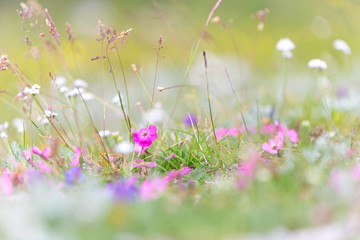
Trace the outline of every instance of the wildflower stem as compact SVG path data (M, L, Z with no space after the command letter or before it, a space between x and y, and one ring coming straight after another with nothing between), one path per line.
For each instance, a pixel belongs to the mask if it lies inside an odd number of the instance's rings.
M130 107L130 103L128 90L126 78L124 69L122 61L117 47L116 46L116 50L119 62L121 69L122 74L125 86L126 95L127 99L128 115L127 119L129 128L130 135L129 137L130 141L132 141L131 128L132 128L131 126Z
M129 125L129 121L126 113L124 107L123 102L122 100L120 91L117 85L115 77L112 66L109 56L108 50L109 46L109 44L108 43L105 51L108 62L112 76L113 81L119 98L121 109L123 113L126 125L128 129L129 135L130 142L132 138L131 134L131 130Z
M209 111L210 115L210 119L212 127L213 132L214 140L217 146L217 144L218 144L215 132L215 130L213 118L211 106L210 96L209 89L209 83L207 69L207 62L206 53L207 52L203 51L204 62L205 66L205 74L207 89L207 96Z
M153 87L152 96L152 104L154 107L154 99L155 89L157 77L158 66L159 60L160 51L162 47L162 37L160 36L158 43L159 43L158 47L156 49L157 56L156 57L156 61L154 77Z

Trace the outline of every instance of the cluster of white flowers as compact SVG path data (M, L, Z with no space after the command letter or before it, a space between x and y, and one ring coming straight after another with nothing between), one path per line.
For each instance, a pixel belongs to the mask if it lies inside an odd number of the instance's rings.
M86 91L88 84L85 80L79 79L74 80L72 87L70 88L66 86L66 80L64 77L60 76L56 77L54 82L60 93L64 93L66 97L74 97L80 95L86 101L92 100L94 98L93 94L90 93Z
M8 139L8 136L6 132L6 128L7 129L9 125L8 122L4 122L3 124L0 124L0 138L6 139L7 137Z
M282 38L284 39L280 39L276 45L276 49L282 52L283 57L287 58L291 58L293 56L291 51L295 48L295 44L288 38ZM340 39L336 39L333 43L334 48L342 52L346 55L350 55L351 54L351 50L349 46L345 41ZM310 68L317 69L321 71L327 69L327 63L319 59L313 59L308 62L308 67Z
M283 57L288 58L292 58L293 54L292 55L292 50L296 49L295 48L295 44L288 38L282 38L284 39L280 39L276 45L276 49L281 52L282 52Z
M117 131L112 132L109 130L103 130L99 131L99 133L100 137L104 138L102 137L115 136L116 136L120 133Z
M38 84L34 84L31 88L27 87L25 87L25 88L22 92L18 93L17 98L24 101L31 95L34 96L40 94L40 88L41 88Z
M0 68L3 72L4 71L8 69L9 61L7 55L1 55L0 60Z
M44 113L44 117L47 118L45 117L49 118L53 118L57 116L58 114L50 110L45 110Z

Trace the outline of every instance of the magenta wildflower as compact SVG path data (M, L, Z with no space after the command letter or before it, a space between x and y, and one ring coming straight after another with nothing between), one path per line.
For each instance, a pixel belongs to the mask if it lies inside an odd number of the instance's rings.
M230 136L236 137L240 134L244 132L245 128L244 126L240 128L237 128L233 127L227 128L222 127L216 130L215 129L215 134L218 140L222 140L220 139Z
M283 146L284 141L283 136L279 135L277 135L274 138L270 139L269 139L267 143L263 143L262 145L262 149L267 152L271 154L277 154L278 152Z
M81 154L85 153L84 152L84 150L85 149L81 148L81 153L80 151L80 147L77 147L74 151L75 154L70 163L70 166L79 166L80 164L80 158Z
M37 155L47 160L51 157L51 149L46 147L46 149L45 147L42 151L36 146L32 148L32 152L36 155Z
M157 130L156 126L152 125L151 125L147 128L143 128L138 131L134 130L136 131L133 133L134 142L138 144L141 147L149 147L152 143L152 142L156 140L158 135L157 134Z

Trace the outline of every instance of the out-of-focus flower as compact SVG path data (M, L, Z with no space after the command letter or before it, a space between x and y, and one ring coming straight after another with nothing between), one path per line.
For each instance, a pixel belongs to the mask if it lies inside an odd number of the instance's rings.
M101 137L116 136L120 133L118 131L112 132L109 130L102 130L100 131L99 132L99 136Z
M44 117L51 118L55 118L58 114L50 110L45 110L44 113Z
M283 146L284 141L283 136L279 135L277 135L274 138L270 139L269 139L267 143L263 143L262 145L262 149L267 152L271 154L277 154L278 152Z
M39 147L36 146L32 148L32 152L36 155L37 155L47 160L48 159L50 158L52 153L50 148L46 147L41 151L39 148Z
M152 124L161 123L164 119L166 115L162 107L161 103L158 102L154 104L154 108L150 109L144 113L144 117L146 122L150 124Z
M311 68L320 70L324 70L327 69L327 65L326 62L323 61L319 59L313 59L308 62L308 67Z
M0 60L0 69L3 71L7 70L8 68L9 63L8 56L6 55L1 55Z
M259 22L257 27L259 31L262 31L264 27L266 21L266 17L269 12L270 14L270 10L266 8L263 10L261 10L257 11L253 16L252 14L252 18L257 19L259 19Z
M82 147L80 152L80 147L78 147L75 149L74 150L75 155L74 156L69 164L71 166L79 166L80 164L80 158L81 154L85 153L84 152L84 150Z
M73 84L75 87L80 88L86 89L88 86L88 84L85 80L81 79L76 79Z
M70 186L80 182L84 181L85 177L82 172L81 167L77 166L73 166L65 172L65 180L66 184Z
M170 171L166 177L166 178L168 181L172 181L176 178L177 178L181 177L180 178L189 174L190 174L191 170L191 168L189 167L183 167L182 169Z
M107 184L107 188L113 195L116 201L134 201L136 198L138 194L138 189L135 184L135 183L137 179L135 178L131 178L128 180L120 180L116 182L111 182Z
M149 167L150 168L155 168L156 166L156 162L154 161L145 162L144 160L139 159L135 159L135 162L131 165L135 168L141 168L143 174L147 173Z
M196 115L195 115L191 113L187 113L184 118L183 120L183 124L184 123L186 127L192 127L193 125L196 126L197 124L197 119Z
M349 55L351 54L351 50L349 46L345 41L340 39L336 39L333 43L333 47L337 50L342 51L345 55Z
M60 88L66 84L66 78L62 76L59 76L55 78L54 82L57 88Z
M27 87L25 87L25 89L17 95L16 99L26 101L24 100L28 99L29 95L35 96L36 95L40 94L40 88L41 88L38 84L34 84L31 88Z
M8 136L6 132L6 128L7 129L9 125L8 122L4 122L3 124L0 124L0 138L6 139L7 137L8 139Z
M24 131L24 120L19 118L15 118L14 120L13 118L12 124L17 130L18 133L23 133Z
M140 198L141 200L146 201L152 200L158 198L162 193L166 191L168 181L164 178L160 178L158 177L151 181L152 180L145 180L141 185L139 190Z
M238 136L245 131L245 126L241 126L243 127L237 128L233 127L227 128L222 127L216 130L215 129L215 134L218 140L222 140L220 139L230 136L236 137Z
M116 145L115 150L117 153L124 154L132 153L134 150L134 145L128 141L124 141L120 142L120 143Z
M3 172L0 178L0 188L4 194L8 196L12 194L14 192L14 188L11 176L6 172Z
M291 51L295 49L295 44L288 38L282 38L284 39L280 39L276 45L276 48L277 50L282 52L283 57L288 58L292 58L292 56L293 56Z
M134 130L136 131L133 133L134 142L138 144L139 146L144 147L149 147L152 143L152 142L156 140L157 136L157 130L156 126L152 125L151 125L147 128L143 128L138 131Z

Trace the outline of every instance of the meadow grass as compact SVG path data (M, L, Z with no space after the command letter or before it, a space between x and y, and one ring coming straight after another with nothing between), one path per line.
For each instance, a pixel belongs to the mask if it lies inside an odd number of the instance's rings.
M1 90L1 103L17 112L18 116L0 125L2 144L0 187L0 239L253 239L251 233L263 234L258 239L266 239L267 233L282 228L283 239L289 239L292 233L304 229L320 229L318 234L328 234L329 229L321 230L323 226L331 226L333 239L357 239L359 206L358 189L360 177L358 130L359 97L355 88L345 88L340 84L343 80L328 76L327 70L333 66L317 58L302 64L309 67L305 71L306 80L300 81L294 70L296 45L288 38L280 40L274 49L284 62L283 72L279 69L278 79L265 82L252 79L242 83L239 76L232 76L231 65L241 66L236 39L224 44L235 44L237 58L216 62L216 56L206 49L207 27L216 23L232 37L227 24L214 14L224 3L220 0L208 9L209 14L191 50L188 62L184 63L179 83L171 85L160 79L166 43L161 35L155 44L154 67L151 78L145 78L140 64L126 65L124 50L136 29L117 30L98 21L98 55L90 58L85 66L77 64L76 40L70 24L66 24L66 33L59 33L61 23L54 23L50 10L44 9L35 1L24 2L17 12L27 30L25 40L32 58L39 63L41 81L28 76L16 62L16 56L8 56L5 49L1 49L0 67L5 81L16 81L19 87L17 94L7 89ZM352 79L352 70L349 61L351 50L345 41L333 45L347 58L347 79ZM82 80L75 69L89 69L96 65L101 70L92 77L97 82ZM253 17L259 21L256 31L263 31L269 9L258 11ZM69 62L63 48L70 48L73 60ZM302 239L311 239L306 233Z

